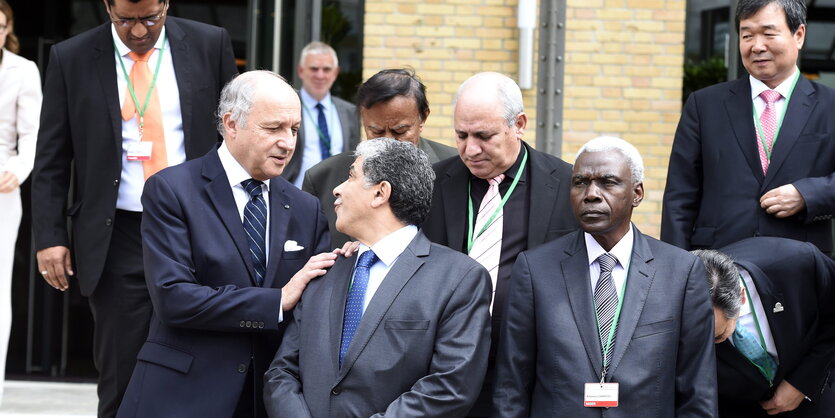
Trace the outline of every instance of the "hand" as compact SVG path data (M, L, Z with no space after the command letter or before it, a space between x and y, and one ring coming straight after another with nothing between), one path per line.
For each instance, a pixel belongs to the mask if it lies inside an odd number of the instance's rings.
M37 251L36 255L38 264L38 269L44 279L49 285L58 290L63 291L67 290L68 286L67 275L74 276L71 263L71 256L69 248L62 246L55 246Z
M302 269L298 271L282 289L281 298L282 311L288 311L293 309L298 302L304 290L309 282L315 278L324 275L327 269L333 265L337 257L336 252L322 253L311 257Z
M778 386L772 398L766 401L760 403L761 407L770 415L774 415L796 409L805 398L805 395L798 390L786 380L783 380Z
M20 184L19 180L16 175L9 171L3 171L0 175L0 193L9 193L18 188Z
M805 200L796 188L791 184L787 184L771 190L764 194L760 200L761 207L765 209L767 213L771 214L778 218L785 218L796 214L805 208Z
M342 248L337 248L333 250L333 253L342 255L347 258L352 256L354 252L358 249L360 244L359 241L349 241L344 244Z

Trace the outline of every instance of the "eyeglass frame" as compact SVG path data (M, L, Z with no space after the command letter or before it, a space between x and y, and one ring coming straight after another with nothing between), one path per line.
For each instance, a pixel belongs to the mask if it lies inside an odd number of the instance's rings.
M125 28L133 28L137 23L141 23L144 27L149 28L154 26L165 17L169 6L168 0L165 0L163 10L158 14L153 16L137 18L124 18L114 19L109 6L107 8L108 15L112 23L118 27Z

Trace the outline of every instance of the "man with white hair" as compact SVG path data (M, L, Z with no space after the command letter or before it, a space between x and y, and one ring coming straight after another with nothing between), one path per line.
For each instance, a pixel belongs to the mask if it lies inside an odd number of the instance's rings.
M301 190L305 172L319 162L337 154L355 149L360 139L358 113L355 105L337 97L331 95L330 91L339 73L338 57L334 49L329 45L315 40L301 50L297 73L302 82L302 86L299 92L302 108L302 123L299 128L297 142L297 152L295 158L290 160L282 176Z
M643 161L633 145L619 138L599 137L581 147L573 169L570 191L573 212L582 229L521 254L514 265L498 350L494 396L495 415L502 417L550 416L556 411L567 417L627 417L716 416L716 382L712 314L704 268L696 256L642 234L631 222L632 210L643 201Z
M520 89L513 80L501 74L488 72L473 75L460 86L454 101L454 122L458 155L435 164L433 168L436 174L431 211L422 229L430 240L469 255L487 268L493 282L494 295L492 307L492 345L488 373L480 399L472 411L471 416L489 416L492 367L511 269L518 254L577 229L569 204L569 184L572 166L556 157L537 151L522 141L527 122Z

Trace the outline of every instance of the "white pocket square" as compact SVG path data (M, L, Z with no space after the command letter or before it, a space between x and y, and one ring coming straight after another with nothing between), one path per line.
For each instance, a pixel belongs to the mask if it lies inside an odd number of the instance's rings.
M286 252L290 252L299 251L304 249L304 247L299 245L296 241L292 240L287 240L284 245L284 251Z

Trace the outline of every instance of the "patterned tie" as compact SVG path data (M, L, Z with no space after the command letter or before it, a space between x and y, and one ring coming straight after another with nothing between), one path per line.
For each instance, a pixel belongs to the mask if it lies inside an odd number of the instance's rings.
M760 117L760 123L762 130L761 134L763 137L757 142L760 159L764 174L767 173L769 162L768 154L773 150L773 140L776 132L777 126L776 108L775 103L782 97L779 92L772 90L765 90L759 95L766 103L766 107ZM768 149L767 153L762 143L765 142Z
M614 255L607 253L603 253L597 260L600 267L600 275L595 287L594 296L599 327L599 332L602 350L605 350L618 302L618 298L612 276L612 271L617 263L617 259ZM614 350L615 338L617 324L615 324L611 344L608 351L606 352L604 372L608 367L611 361Z
M146 179L160 170L168 166L160 103L157 92L158 88L155 86L148 101L142 121L142 126L140 130L140 141L152 143L151 150L151 158L143 161L144 178ZM148 65L148 60L155 49L151 50L141 55L131 51L128 56L134 61L129 77L141 109L145 103L149 88L155 78ZM122 108L122 118L126 121L136 117L139 125L139 114L132 96L128 90L125 95L125 101Z
M496 290L498 268L500 263L503 223L503 209L500 209L490 225L479 236L475 237L469 256L474 259L487 269L492 281L494 295ZM499 185L505 177L503 173L489 180L489 187L480 205L474 229L474 234L478 234L485 226L501 203L502 198L499 192ZM490 309L492 313L492 300Z
M329 158L331 155L330 151L331 139L329 132L326 118L324 110L324 106L319 102L315 107L318 109L318 124L320 132L319 138L320 140L320 146L321 156L322 160Z
M262 194L262 182L252 179L247 179L240 183L251 197L245 206L244 210L243 225L248 237L251 255L256 275L256 282L259 287L263 285L266 272L266 253L265 249L267 214L267 209L265 200Z
M773 357L762 347L761 342L756 335L751 333L738 321L734 332L732 338L735 348L755 365L768 381L772 381L776 372L777 364Z
M358 327L363 313L363 308L366 291L369 279L370 268L377 262L378 258L374 252L369 249L360 255L354 274L353 280L351 284L346 303L343 324L343 328L340 348L339 359L340 366Z

